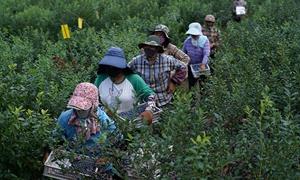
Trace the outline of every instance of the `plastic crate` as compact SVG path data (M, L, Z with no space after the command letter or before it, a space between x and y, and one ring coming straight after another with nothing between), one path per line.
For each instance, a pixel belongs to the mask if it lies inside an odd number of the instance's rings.
M96 160L92 159L87 156L79 155L77 156L79 157L72 161L72 164L69 159L58 159L59 154L64 153L62 154L67 154L68 152L60 150L53 150L49 155L47 159L44 164L44 170L43 175L49 177L56 179L62 180L69 179L79 179L84 176L84 177L88 178L97 173L100 175L102 173L100 173L102 169L96 166ZM68 172L64 172L62 168L63 167L67 169L71 168L76 169L76 172L72 172L72 170Z
M192 64L190 65L191 71L192 73L194 78L198 78L202 75L208 76L212 73L210 73L210 68L208 64L206 64L205 69L206 70L200 70L200 64Z
M245 7L241 6L237 6L236 9L236 15L245 15L246 14L246 10Z
M71 166L71 164L68 159L59 160L55 160L55 157L56 151L51 151L51 152L48 157L44 164L44 168L43 175L49 177L56 179L64 180L67 179L76 179L76 177L74 174L66 173L63 172L61 166L62 168L62 166L67 168Z

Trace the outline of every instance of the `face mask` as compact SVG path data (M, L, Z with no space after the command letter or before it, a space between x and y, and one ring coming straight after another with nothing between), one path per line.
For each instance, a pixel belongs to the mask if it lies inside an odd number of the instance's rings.
M157 53L158 52L154 49L149 48L145 48L144 51L146 56L152 58L150 57L154 57Z
M80 120L87 119L89 115L90 111L91 110L76 110L76 113L78 117Z
M192 37L191 35L192 39L197 40L199 39L199 35L192 35Z
M163 44L165 41L165 37L164 36L160 36L160 44Z
M109 71L107 72L108 76L111 76L109 77L113 78L117 77L119 73L114 71Z
M198 45L198 39L195 40L193 37L191 40L192 45L197 47Z
M106 73L107 73L109 77L114 78L118 76L122 71L121 69L113 67L109 67L106 69Z
M206 22L207 27L211 28L212 26L213 28L214 23L212 22Z

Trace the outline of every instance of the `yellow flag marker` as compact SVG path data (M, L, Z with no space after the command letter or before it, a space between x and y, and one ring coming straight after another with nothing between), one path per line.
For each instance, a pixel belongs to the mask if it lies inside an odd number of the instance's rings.
M70 38L70 32L69 28L67 24L63 24L62 26L61 24L61 31L64 39L66 39Z
M83 19L79 17L78 20L78 28L81 29L82 29L83 25Z
M96 19L100 19L98 10L95 11L96 17Z

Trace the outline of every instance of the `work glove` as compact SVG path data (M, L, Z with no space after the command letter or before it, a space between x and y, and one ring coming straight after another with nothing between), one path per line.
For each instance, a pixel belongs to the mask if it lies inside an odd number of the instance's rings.
M176 84L174 82L170 81L168 85L168 87L167 92L170 93L174 93L176 88Z
M200 66L200 70L203 71L206 69L205 64L201 64Z
M153 118L153 113L151 111L145 110L147 111L142 112L140 115L142 119L146 121L148 125L152 124Z

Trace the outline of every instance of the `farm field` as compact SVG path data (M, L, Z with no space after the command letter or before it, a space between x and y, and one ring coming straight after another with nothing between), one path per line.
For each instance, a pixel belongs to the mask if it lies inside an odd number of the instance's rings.
M43 159L45 150L56 148L60 143L54 132L57 127L56 118L66 109L66 104L76 85L81 82L95 82L98 64L109 47L116 46L123 48L128 61L141 52L137 45L145 40L149 31L160 23L169 26L172 43L181 49L187 36L188 25L193 22L198 22L202 25L207 14L216 16L216 25L220 29L222 39L220 48L213 60L214 73L210 76L202 89L195 88L189 91L181 87L176 90L172 108L163 110L159 125L142 127L137 131L132 125L121 121L116 121L118 128L129 144L126 151L113 147L105 149L110 160L119 174L126 179L126 175L120 164L120 158L127 153L135 153L143 149L142 155L137 155L130 165L140 179L228 179L300 179L300 19L300 0L247 0L247 15L240 23L232 20L231 1L217 0L109 0L2 0L0 6L0 126L0 179L43 179ZM61 25L68 25L70 35L61 33ZM82 28L78 27L78 17L83 19Z

